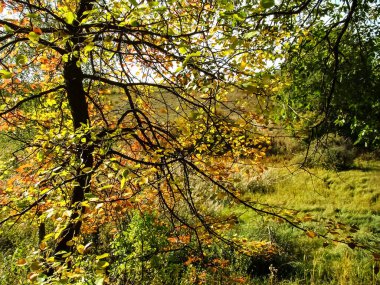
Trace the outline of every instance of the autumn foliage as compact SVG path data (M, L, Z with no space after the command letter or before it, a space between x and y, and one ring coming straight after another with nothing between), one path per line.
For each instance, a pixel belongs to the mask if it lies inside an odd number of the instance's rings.
M271 72L274 66L285 59L283 51L297 39L300 43L307 38L307 32L302 32L302 19L315 10L314 1L290 1L277 5L272 1L248 1L244 4L233 4L227 1L124 1L40 1L2 0L0 4L0 131L20 144L20 149L13 154L13 158L2 165L4 182L1 189L1 224L6 225L29 219L40 231L39 249L29 275L30 281L53 282L60 279L78 280L86 274L84 268L93 261L98 278L96 285L107 281L112 257L109 252L98 252L102 247L97 243L103 234L114 240L114 255L135 257L139 250L135 239L149 240L145 246L156 246L139 258L153 260L162 252L174 252L182 248L189 249L182 263L187 266L201 261L210 270L223 269L228 261L220 259L205 261L204 248L221 241L247 254L271 254L277 250L271 243L229 239L225 234L236 222L235 218L219 216L208 203L240 203L249 209L282 219L305 231L309 237L317 237L316 233L307 230L283 216L242 198L236 183L243 168L246 178L260 174L264 168L261 162L271 145L271 134L262 104L272 104L269 97L289 85ZM134 268L112 267L116 276L121 269L133 275ZM295 29L289 15L298 15L300 22ZM205 279L198 272L194 282L203 283ZM245 279L235 275L234 282L243 284ZM142 231L135 233L129 223ZM27 261L21 260L18 265L23 266ZM129 239L124 248L119 245ZM201 182L204 188L197 187Z

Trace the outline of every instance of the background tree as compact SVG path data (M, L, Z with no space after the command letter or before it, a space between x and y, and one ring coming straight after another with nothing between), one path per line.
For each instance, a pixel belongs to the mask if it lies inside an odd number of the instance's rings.
M322 19L307 30L307 36L300 44L299 48L290 47L291 51L288 60L284 61L283 69L292 83L286 90L284 99L289 108L284 109L283 115L297 124L296 128L304 128L311 138L318 138L330 132L335 132L351 140L359 145L371 148L377 148L379 141L379 119L379 83L377 58L379 49L378 44L378 8L375 2L367 1L359 2L351 6L352 13L345 15L347 7L336 4L331 4L340 12L329 20L333 22L338 20L342 23L349 19L351 24L344 24L343 28L338 25L327 25ZM323 12L328 14L327 9Z
M260 161L270 143L263 118L258 114L260 98L282 89L285 83L271 75L272 67L288 57L286 51L301 47L299 43L306 38L310 27L322 25L326 14L335 20L326 24L326 39L330 40L331 29L336 30L333 48L329 50L335 63L334 75L339 67L339 49L341 41L357 9L357 1L342 3L337 11L329 1L285 1L278 5L271 1L247 1L237 4L226 1L90 1L39 1L1 0L2 11L0 44L1 75L2 81L1 106L2 128L6 135L22 143L22 150L16 153L14 164L20 174L11 176L2 192L2 207L8 209L1 224L28 217L43 225L48 220L54 226L41 241L40 249L46 253L49 265L41 272L62 275L62 263L54 260L65 260L67 266L72 266L74 249L83 254L86 248L82 243L88 234L96 233L100 225L110 222L116 217L126 216L134 210L153 213L158 211L170 226L170 234L179 238L187 245L189 236L200 245L209 242L212 235L228 242L221 232L233 219L224 220L212 214L202 202L206 199L219 199L226 202L238 202L253 210L282 218L301 229L298 225L263 206L242 200L234 184L242 164L249 165L246 176L260 172ZM207 181L210 187L207 191L196 189L197 181ZM334 78L329 95L334 96L336 82ZM236 87L245 91L236 94ZM47 248L50 239L51 253Z

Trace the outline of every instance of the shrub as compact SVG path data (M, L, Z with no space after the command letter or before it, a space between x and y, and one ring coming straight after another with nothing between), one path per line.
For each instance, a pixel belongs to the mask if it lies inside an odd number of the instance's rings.
M253 180L248 183L246 187L247 191L250 193L254 194L258 193L259 194L267 194L272 193L275 191L273 185L266 179L260 179L256 180Z
M167 250L169 247L169 228L159 223L154 215L148 214L144 215L135 212L130 222L126 225L124 230L111 242L112 254L110 273L111 279L114 280L114 284L175 284L180 276L183 269L183 263L186 259L186 254L183 250L173 251Z
M286 156L293 155L300 152L305 150L305 143L304 143L298 139L288 136L280 136L278 137L273 137L271 141L271 147L268 153L268 155L279 155Z
M296 160L302 163L304 167L321 167L328 170L339 170L337 171L346 170L352 168L357 154L356 150L350 140L342 137L329 134L325 138L321 139L315 141L310 144L309 149L308 156L305 158L305 154L298 156Z
M327 137L325 142L322 145L322 149L320 157L320 162L323 168L327 169L336 170L344 170L352 168L354 160L356 156L356 152L352 143L349 139L347 139L337 136L331 138Z
M329 169L344 170L352 168L355 156L355 153L353 149L348 149L344 146L333 146L325 151L322 156L322 165L325 169Z

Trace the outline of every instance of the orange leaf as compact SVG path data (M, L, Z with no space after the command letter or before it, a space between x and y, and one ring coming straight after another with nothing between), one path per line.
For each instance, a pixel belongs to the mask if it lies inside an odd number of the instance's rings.
M177 243L178 241L179 240L175 237L168 237L167 240L171 243Z
M21 258L23 259L20 259L16 262L17 266L23 266L27 264L27 262L25 258Z
M193 263L201 259L197 257L189 257L187 261L185 262L184 263L185 266L188 266Z
M39 246L40 250L44 251L44 249L45 251L48 246L46 242L41 242Z
M247 280L243 277L238 277L236 278L232 278L233 281L237 283L244 284L246 281Z
M33 32L39 35L43 34L42 33L42 30L38 27L33 27Z
M186 235L188 236L179 236L180 243L181 242L187 244L189 243L191 238L190 235Z

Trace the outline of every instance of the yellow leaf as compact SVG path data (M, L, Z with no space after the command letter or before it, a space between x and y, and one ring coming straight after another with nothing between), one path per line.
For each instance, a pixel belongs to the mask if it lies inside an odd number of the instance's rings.
M69 11L70 12L66 12L64 15L65 19L68 24L72 24L74 22L75 18L75 17L74 13Z
M81 254L84 254L84 246L82 245L78 245L77 247L77 251Z
M97 260L103 259L109 257L109 253L104 253L104 254L97 256L96 257Z
M306 235L311 238L313 238L317 237L317 233L313 231L309 230L307 232L306 230Z
M8 79L12 78L12 73L6 70L0 70L0 77L3 79Z
M109 263L105 261L99 261L98 264L98 268L105 268L109 266Z
M34 32L30 32L28 35L29 40L33 42L38 42L39 38L39 35L38 34Z

